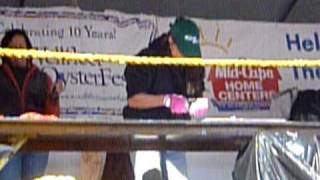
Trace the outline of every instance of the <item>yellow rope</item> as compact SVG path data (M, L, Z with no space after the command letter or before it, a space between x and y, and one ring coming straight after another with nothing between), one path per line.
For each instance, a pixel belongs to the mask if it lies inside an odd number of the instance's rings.
M17 49L0 48L0 57L8 57L42 59L54 59L59 60L78 61L97 62L101 62L117 64L128 64L151 65L168 65L191 66L217 66L221 67L232 66L262 67L320 67L320 60L316 59L229 59L225 58L217 59L186 58L153 57L141 57L122 55L113 55L99 54L81 53L59 52L50 51Z

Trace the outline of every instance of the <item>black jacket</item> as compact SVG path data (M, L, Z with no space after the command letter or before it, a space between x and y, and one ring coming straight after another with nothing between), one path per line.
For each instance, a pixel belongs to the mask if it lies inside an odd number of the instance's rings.
M189 68L178 66L138 66L128 65L125 70L125 76L127 84L127 94L129 98L136 94L140 93L157 94L170 94L174 93L183 95L187 97L194 97L201 96L203 89L203 82L204 72L203 68ZM189 118L189 114L179 115L173 115L168 108L164 107L154 108L141 110L130 108L127 105L124 109L123 114L124 118L141 118L164 119L184 119ZM142 50L137 56L151 56L170 57L171 53L169 47L168 36L169 35L165 34L160 37L151 43L148 48ZM192 94L188 93L187 88L187 84L192 81L195 82L200 82L200 87L197 94ZM193 69L193 76L190 75Z
M21 86L12 70L12 68L7 64L5 63L0 66L0 114L7 116L18 116L26 112L36 112L44 114L50 114L59 115L59 104L58 100L53 100L50 96L49 90L51 89L52 84L50 78L46 74L42 72L36 67L32 65L26 73L24 80Z

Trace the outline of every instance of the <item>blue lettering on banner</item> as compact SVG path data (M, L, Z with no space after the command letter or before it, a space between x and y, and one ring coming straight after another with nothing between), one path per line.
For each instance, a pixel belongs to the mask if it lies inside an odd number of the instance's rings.
M227 103L221 102L223 103L218 102L220 103L217 103L217 107L219 111L224 112L240 110L251 110L255 109L264 110L269 110L270 108L270 102L261 102L243 103Z
M61 114L64 116L68 116L68 117L73 115L76 116L90 115L101 116L121 116L122 114L122 108L115 108L95 107L89 108L91 107L62 107L61 110Z
M312 36L307 38L303 38L297 33L293 35L290 35L288 32L286 35L286 41L287 47L289 51L300 51L309 52L320 51L320 45L319 36L317 32L315 32Z
M82 85L101 86L113 86L120 87L125 86L125 79L123 75L121 74L113 73L111 68L99 68L98 71L92 72L75 71L73 72L60 72L54 67L46 67L42 68L42 71L47 72L51 71L54 75L55 76L53 80L54 82L58 76L61 77L66 87L68 84L75 85Z
M295 80L320 80L320 68L298 68L294 67L293 70L293 75Z

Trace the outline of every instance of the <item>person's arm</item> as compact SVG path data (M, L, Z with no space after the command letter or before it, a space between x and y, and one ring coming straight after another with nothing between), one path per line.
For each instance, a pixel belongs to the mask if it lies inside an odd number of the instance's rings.
M47 79L48 83L48 91L46 100L45 105L45 114L54 115L58 117L59 117L60 113L60 108L59 95L58 93L57 97L53 97L52 91L53 89L53 85L52 81L49 76Z
M153 75L154 77L153 68L151 67L142 66L136 65L134 66L128 65L125 70L124 74L126 79L127 85L126 87L128 99L128 105L130 108L139 109L147 109L151 108L162 107L163 105L163 95L157 95L149 93L151 91L153 82Z
M164 99L165 95L155 95L144 93L139 93L132 96L128 99L128 105L130 108L143 109L153 108L162 107L164 106Z
M165 107L170 109L171 113L177 114L181 114L188 113L189 107L188 101L187 100L184 96L175 94L160 95L156 95L141 93L135 95L128 99L128 106L132 108L141 109L145 109L161 107Z
M59 99L55 102L51 101L53 100L48 99L46 103L45 112L45 114L50 115L54 115L58 117L59 117L60 113L60 110Z
M148 92L152 92L151 88L153 83L153 74L152 69L142 66L127 66L125 70L125 76L127 83L128 107L135 109L148 109L161 107L165 107L170 109L172 113L180 114L182 113L186 113L188 108L188 104L187 100L184 96L176 94L153 94Z

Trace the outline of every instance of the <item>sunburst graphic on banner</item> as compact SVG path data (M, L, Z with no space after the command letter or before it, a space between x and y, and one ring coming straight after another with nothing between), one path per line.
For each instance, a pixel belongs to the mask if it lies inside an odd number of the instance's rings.
M230 53L229 52L230 47L231 48L233 40L232 37L230 37L226 40L228 41L222 41L221 36L223 36L223 34L219 25L220 24L216 24L216 28L215 33L213 38L205 36L205 35L202 29L200 27L200 35L201 45L204 46L211 46L221 51L226 54Z

